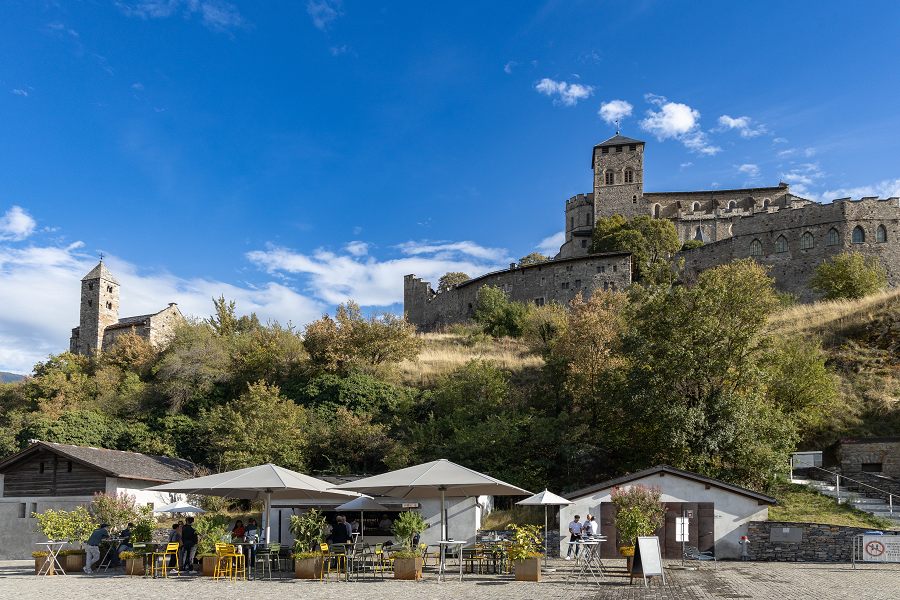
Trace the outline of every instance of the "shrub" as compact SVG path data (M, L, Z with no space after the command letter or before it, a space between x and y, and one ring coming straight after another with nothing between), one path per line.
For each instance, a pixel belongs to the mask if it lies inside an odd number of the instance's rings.
M196 557L211 556L215 554L215 544L221 542L226 535L227 531L227 526L230 520L227 515L211 514L205 514L197 519L194 526L199 538L197 546Z
M50 541L64 541L72 544L86 541L94 529L94 522L83 504L73 511L56 511L49 509L41 513L32 513L32 517L37 519L38 525L34 531L46 535Z
M511 524L509 527L515 531L515 540L508 549L508 556L510 560L519 561L530 558L539 558L543 556L538 550L541 540L540 534L541 526L531 525L523 525Z
M403 540L403 545L407 551L413 551L413 537L417 534L421 533L426 529L427 524L421 513L413 511L408 511L399 514L397 519L394 521L392 529L399 539Z
M664 503L660 502L661 488L653 486L648 487L638 483L625 490L618 487L613 488L611 495L612 502L616 509L615 523L621 539L631 546L635 545L637 537L650 535L657 529L664 525L666 509Z
M823 300L846 299L858 299L875 293L883 289L886 285L886 270L880 267L877 257L866 257L860 253L843 251L840 255L832 258L830 264L827 260L814 269L815 274L809 281L808 288L822 295Z
M312 509L303 515L291 515L290 520L289 531L295 535L294 554L315 554L319 547L325 540L326 521L324 515L316 509Z

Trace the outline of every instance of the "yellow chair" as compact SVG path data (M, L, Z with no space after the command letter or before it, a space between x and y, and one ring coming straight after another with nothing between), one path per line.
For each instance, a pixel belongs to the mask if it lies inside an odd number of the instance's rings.
M152 554L151 565L151 577L154 577L157 571L161 571L163 577L167 578L168 571L169 567L167 563L169 558L173 556L175 557L176 565L178 564L178 555L179 543L167 543L165 552L155 552ZM160 559L161 566L157 566L157 560ZM177 573L180 578L180 569L176 568Z
M381 568L381 572L384 573L386 568L391 572L393 572L393 558L390 558L384 549L382 544L377 544L375 551L376 557L376 561L380 564Z
M320 574L320 580L324 581L325 574L330 575L333 569L336 573L339 582L342 571L347 579L346 564L346 556L343 549L339 552L331 552L328 544L324 543L320 545L320 549L323 555L322 568ZM336 566L332 569L332 560L333 558Z
M244 555L236 551L235 546L226 544L216 544L216 564L214 574L214 579L217 580L222 577L229 579L237 579L239 571L246 580L246 568Z

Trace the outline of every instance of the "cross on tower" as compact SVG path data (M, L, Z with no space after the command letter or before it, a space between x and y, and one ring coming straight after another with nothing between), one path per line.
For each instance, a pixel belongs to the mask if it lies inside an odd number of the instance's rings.
M619 122L617 118L615 121L617 129L616 131L616 135L620 134L619 133Z
M100 254L100 261L101 263L103 259L103 255L101 252Z

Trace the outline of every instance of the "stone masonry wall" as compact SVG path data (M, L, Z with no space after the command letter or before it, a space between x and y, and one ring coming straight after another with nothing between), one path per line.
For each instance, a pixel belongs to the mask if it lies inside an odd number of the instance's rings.
M749 523L748 528L749 547L748 552L750 560L768 561L817 562L850 562L852 558L852 544L855 536L873 530L864 528L808 523L758 521ZM801 542L771 542L771 531L776 528L803 528Z
M696 273L733 260L750 257L750 245L756 239L761 243L763 254L752 258L771 268L770 275L775 279L778 290L800 294L802 301L812 301L816 297L806 286L815 266L847 249L878 257L881 265L887 269L889 285L900 285L900 210L897 199L864 198L858 201L844 199L823 205L811 203L795 209L787 208L757 213L740 218L732 226L733 237L679 254L685 258L685 267ZM858 225L865 231L865 243L852 244L852 231ZM800 239L807 231L813 235L814 245L808 249L800 249ZM887 242L876 243L876 228L881 224L887 229ZM827 233L833 228L839 233L839 244L827 246ZM787 252L775 252L775 243L783 235L787 242Z
M644 144L636 144L636 149L632 151L628 145L622 146L622 152L616 152L616 147L608 147L608 153L603 154L601 149L595 149L593 158L594 164L594 196L596 217L609 217L617 213L629 220L638 215L650 214L647 203L643 198L643 158ZM632 183L624 183L624 174L626 169L632 169L634 178ZM605 184L605 174L610 171L614 177L614 183L610 185Z
M541 304L552 302L567 303L581 293L587 298L594 288L622 290L632 282L632 254L627 252L619 252L556 260L521 267L512 265L510 269L487 274L468 281L456 287L432 290L430 282L426 282L414 275L407 275L404 279L404 310L407 319L420 329L427 331L447 325L464 322L473 314L478 290L484 285L499 286L507 292L511 301Z
M839 446L839 457L842 473L847 476L856 478L863 473L861 465L865 463L880 463L882 467L881 475L893 478L900 479L900 441L888 442L869 442L862 441L855 443L844 443Z

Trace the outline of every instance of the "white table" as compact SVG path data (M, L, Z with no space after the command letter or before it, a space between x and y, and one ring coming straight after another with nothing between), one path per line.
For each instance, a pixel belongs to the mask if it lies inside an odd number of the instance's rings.
M54 574L58 572L66 575L65 570L58 561L57 557L63 546L67 542L59 542L50 541L37 543L38 546L46 546L49 560L45 560L38 573L44 577L51 574L51 569Z
M105 573L112 564L112 559L117 557L116 552L125 539L123 538L109 538L104 540L110 544L110 545L106 553L105 553L98 566L98 572L102 567Z
M600 573L601 577L605 577L603 571L603 567L600 555L601 542L607 539L604 537L600 536L598 537L581 539L570 544L582 549L576 557L576 561L572 573L567 577L567 581L576 570L578 571L574 584L576 585L582 576L589 572L594 581L599 585L594 568L595 565Z
M459 556L459 563L460 567L459 572L459 581L462 582L463 570L463 562L461 553L462 551L462 545L466 543L465 541L446 540L442 540L438 542L440 549L440 559L438 577L438 583L440 583L441 575L444 570L444 565L446 557L445 547L450 546L459 546L458 550Z

